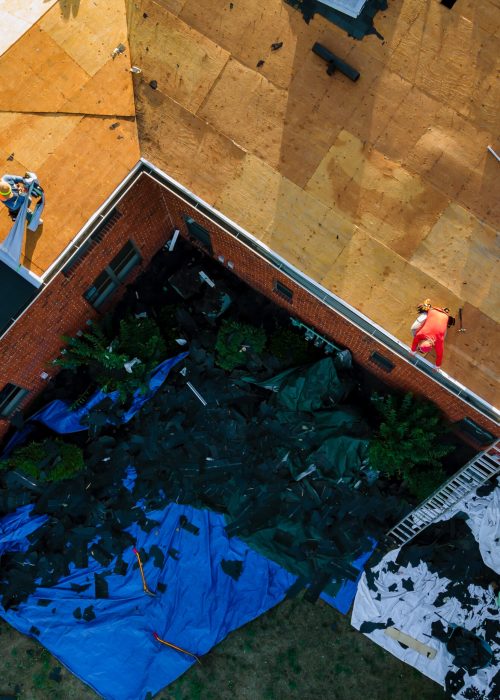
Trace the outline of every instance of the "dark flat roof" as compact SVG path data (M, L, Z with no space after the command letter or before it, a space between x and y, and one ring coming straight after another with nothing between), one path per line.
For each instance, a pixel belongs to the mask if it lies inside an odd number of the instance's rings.
M2 261L0 261L0 334L3 332L38 293L38 289Z

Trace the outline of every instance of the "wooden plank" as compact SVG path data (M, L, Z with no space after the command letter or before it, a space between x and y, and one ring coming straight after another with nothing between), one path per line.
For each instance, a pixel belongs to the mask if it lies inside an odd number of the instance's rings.
M13 113L0 114L0 160L4 162L12 152L17 163L23 163L24 170L36 171L68 136L81 120L81 116L49 115L40 115ZM5 163L5 167L17 173L13 164Z
M366 148L360 140L343 130L307 185L306 190L329 206L334 206L342 215L371 233L375 238L405 257L409 256L427 234L448 203L447 198L434 188L427 185L421 178L385 157L375 149Z
M276 204L283 177L264 161L251 154L247 153L237 174L228 181L215 202L214 206L262 241L266 241L270 225L273 220L276 209Z
M46 112L57 112L67 99L67 95L84 85L88 78L87 73L45 32L36 24L6 53L0 57L0 71L2 75L2 109L7 111Z
M0 56L11 46L42 16L59 0L7 0L8 2L0 2L0 25L2 28L0 35Z
M274 168L279 163L287 99L286 92L232 58L226 65L219 79L211 90L204 104L198 112L198 116L212 124L217 130L226 135L244 148L265 160Z
M114 60L110 58L104 64L88 81L72 94L69 98L61 107L61 111L67 113L127 116L135 117L135 106L133 85L129 59L124 55L120 55Z
M39 25L60 47L77 64L89 75L94 75L106 62L110 57L112 51L120 43L127 43L127 30L126 13L124 0L106 0L106 2L79 2L78 7L64 3L55 7L40 20Z
M209 203L214 203L227 183L236 177L246 153L225 136L162 93L160 89L153 92L147 84L139 83L137 95L137 106L140 124L146 121L149 125L147 132L142 131L141 144L142 154Z
M127 120L119 120L119 127L111 130L110 126L115 122L116 118L87 117L80 120L76 126L40 166L37 173L46 191L46 205L43 216L44 224L42 232L26 238L27 266L37 271L45 270L62 251L82 226L126 175L140 157L135 124ZM83 152L86 157L78 158Z
M384 632L387 636L416 651L421 655L426 657L427 659L432 660L437 656L437 650L425 644L405 633L393 627L389 627L384 630Z
M425 273L440 280L444 285L463 300L480 309L492 319L500 323L500 282L498 274L498 253L497 234L493 229L477 220L466 209L453 202L445 211L411 257L411 262Z
M206 98L213 84L217 80L229 57L228 52L151 0L143 0L140 6L140 16L136 15L131 19L136 25L133 47L133 63L142 68L141 79L145 81L156 80L160 90L186 108L195 113Z

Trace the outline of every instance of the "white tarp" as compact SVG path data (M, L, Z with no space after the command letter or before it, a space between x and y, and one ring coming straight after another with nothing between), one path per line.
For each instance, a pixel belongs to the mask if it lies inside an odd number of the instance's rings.
M351 623L358 630L364 622L386 624L390 618L394 627L436 650L436 658L430 659L410 648L404 648L381 629L376 629L366 635L398 658L414 667L444 687L446 673L459 670L453 665L453 657L447 650L445 644L431 636L431 624L440 620L446 628L448 623L464 627L485 639L485 623L498 625L499 635L490 645L494 654L494 663L471 676L465 673L464 686L455 696L461 700L471 697L499 700L492 692L492 680L499 671L500 661L500 614L491 591L471 584L467 589L474 600L474 605L464 606L452 595L438 606L434 604L438 595L446 590L450 581L429 570L426 564L422 562L417 566L410 565L396 568L393 563L397 557L399 550L393 550L385 556L379 564L370 571L377 575L369 588L365 573L359 584L354 604ZM479 545L480 552L487 566L500 574L500 486L486 497L471 496L463 501L443 519L448 519L461 510L468 515L467 523Z

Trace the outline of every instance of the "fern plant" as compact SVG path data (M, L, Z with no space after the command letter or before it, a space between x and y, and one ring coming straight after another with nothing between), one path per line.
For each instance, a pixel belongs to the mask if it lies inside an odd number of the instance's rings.
M373 405L382 417L382 422L370 445L369 456L371 466L384 474L401 478L406 482L411 492L418 498L423 498L440 485L445 478L445 474L440 460L454 448L441 442L447 430L439 411L432 403L415 399L412 394L406 394L402 400L391 395L385 396L374 394L372 398Z
M152 319L130 317L121 321L118 337L110 341L100 326L93 323L89 330L80 336L63 338L67 343L66 353L53 362L61 367L75 371L83 367L87 369L90 375L105 392L118 391L121 400L124 401L137 390L145 393L150 373L154 366L165 356L166 348L158 326Z
M217 364L222 368L228 371L232 370L238 366L245 365L250 355L255 356L262 352L266 343L266 336L263 329L247 324L229 320L224 320L221 325L217 337L215 348L217 353L216 360Z

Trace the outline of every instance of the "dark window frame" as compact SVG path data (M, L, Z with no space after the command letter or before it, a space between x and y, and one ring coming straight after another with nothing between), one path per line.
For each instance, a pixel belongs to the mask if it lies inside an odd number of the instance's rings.
M30 392L29 390L9 382L3 388L0 392L0 418L5 419L9 419L15 412L19 405Z
M95 279L92 285L85 291L83 295L86 301L98 310L105 302L124 282L132 270L143 261L136 244L131 240L127 242L104 269Z
M188 231L188 235L196 241L201 247L212 255L213 255L213 251L211 235L210 231L200 224L194 219L192 217L185 215L184 220Z
M370 356L370 361L389 374L394 369L395 365L391 360L383 355L377 351L373 351Z
M289 303L292 303L294 294L293 290L288 287L282 282L278 280L273 280L273 291Z

